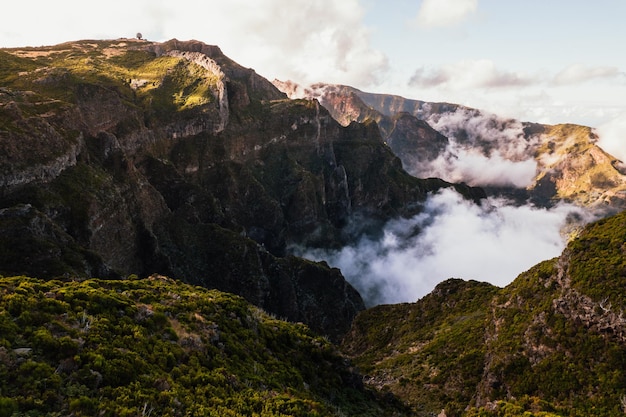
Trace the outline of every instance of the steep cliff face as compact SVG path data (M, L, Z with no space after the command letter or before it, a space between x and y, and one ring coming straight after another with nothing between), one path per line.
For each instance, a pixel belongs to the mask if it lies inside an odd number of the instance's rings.
M623 289L625 282L623 248L626 237L626 213L622 213L590 225L574 239L560 257L541 263L522 274L510 285L502 289L474 281L451 280L441 283L433 292L416 303L378 307L359 313L343 345L366 375L366 381L379 388L386 387L411 404L419 415L431 415L445 409L447 415L502 415L508 410L519 415L525 412L567 412L576 415L621 415L623 403L626 355L626 322L622 316L626 307Z
M408 175L392 152L383 143L375 124L355 124L343 127L316 101L290 100L266 79L225 57L218 47L195 41L155 43L129 39L107 41L83 41L38 48L0 50L0 210L0 226L7 237L0 255L0 274L26 274L43 277L148 275L157 272L190 282L242 294L252 302L288 319L307 322L315 329L336 339L347 329L356 312L365 307L359 295L336 270L296 258L283 258L289 245L339 246L352 237L343 227L354 216L365 216L382 221L394 216L415 214L429 191L455 185L438 180L422 181ZM469 198L482 198L481 190L455 186Z
M529 187L533 196L538 199L557 198L587 206L603 208L609 212L625 208L626 186L626 178L621 167L621 161L610 155L596 145L598 138L593 129L587 127L574 125L547 126L541 136L545 139L537 154L539 172L533 184ZM552 189L554 194L542 192L547 189Z

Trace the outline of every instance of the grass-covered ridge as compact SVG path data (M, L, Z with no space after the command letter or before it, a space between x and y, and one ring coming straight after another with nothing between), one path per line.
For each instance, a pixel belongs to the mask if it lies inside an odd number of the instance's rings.
M142 415L177 416L293 416L385 415L372 396L363 390L335 348L327 339L315 335L306 326L282 321L245 302L242 298L230 294L188 285L160 276L145 279L64 281L45 281L24 277L0 278L0 416L24 415L35 416L137 416Z
M76 86L82 84L93 84L114 90L131 104L161 107L163 112L184 110L209 103L214 100L214 91L216 83L220 81L218 76L196 64L184 59L166 56L158 56L146 49L146 43L126 39L107 41L80 41L48 47L12 49L7 49L0 51L2 59L0 63L0 84L14 90L34 91L48 98L74 102Z

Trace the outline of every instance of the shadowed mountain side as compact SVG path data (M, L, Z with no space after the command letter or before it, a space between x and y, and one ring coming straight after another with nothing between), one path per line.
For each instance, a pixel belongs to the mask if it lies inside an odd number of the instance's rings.
M304 321L317 331L337 339L347 328L356 312L364 308L360 297L335 269L296 258L284 258L288 244L336 248L367 230L344 227L355 217L372 219L368 224L417 213L429 192L451 186L472 200L484 197L482 190L433 179L420 181L404 171L400 162L383 143L376 124L339 125L317 101L290 100L264 78L230 60L218 48L195 41L150 42L132 39L103 41L87 40L46 47L0 49L0 199L0 232L5 236L0 253L0 273L8 275L103 277L164 273L191 283L243 294L248 300L292 321Z

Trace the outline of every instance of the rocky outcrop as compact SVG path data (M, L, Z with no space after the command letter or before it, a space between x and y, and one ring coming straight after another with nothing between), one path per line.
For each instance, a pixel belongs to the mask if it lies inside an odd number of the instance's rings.
M209 77L211 76L215 78L215 90L213 91L214 97L218 104L220 119L218 125L214 128L213 133L219 133L225 129L229 118L229 111L228 94L226 88L226 84L227 80L225 75L218 64L205 54L198 52L190 52L174 50L166 52L167 56L184 58L198 65L206 70L210 73ZM188 136L194 135L190 133Z
M56 125L55 120L56 113L39 115L42 107L53 106L58 106L58 113L66 112L66 107L56 101L51 100L47 103L31 103L34 94L30 92L15 91L8 95L0 95L0 109L3 119L3 127L0 131L0 147L3 156L0 162L0 195L23 185L35 182L48 182L55 178L65 169L76 164L78 154L84 150L84 135L73 133L68 135L63 131L68 127Z

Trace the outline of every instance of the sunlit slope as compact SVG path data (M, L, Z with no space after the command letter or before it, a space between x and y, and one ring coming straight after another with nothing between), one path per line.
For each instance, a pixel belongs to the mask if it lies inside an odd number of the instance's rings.
M614 157L610 155L596 145L597 136L591 128L578 125L563 124L563 125L547 126L542 134L543 141L536 152L536 158L538 165L538 173L530 189L536 191L538 195L542 194L542 187L553 188L556 199L570 201L586 206L600 206L621 208L626 197L626 176L624 176L624 165Z

